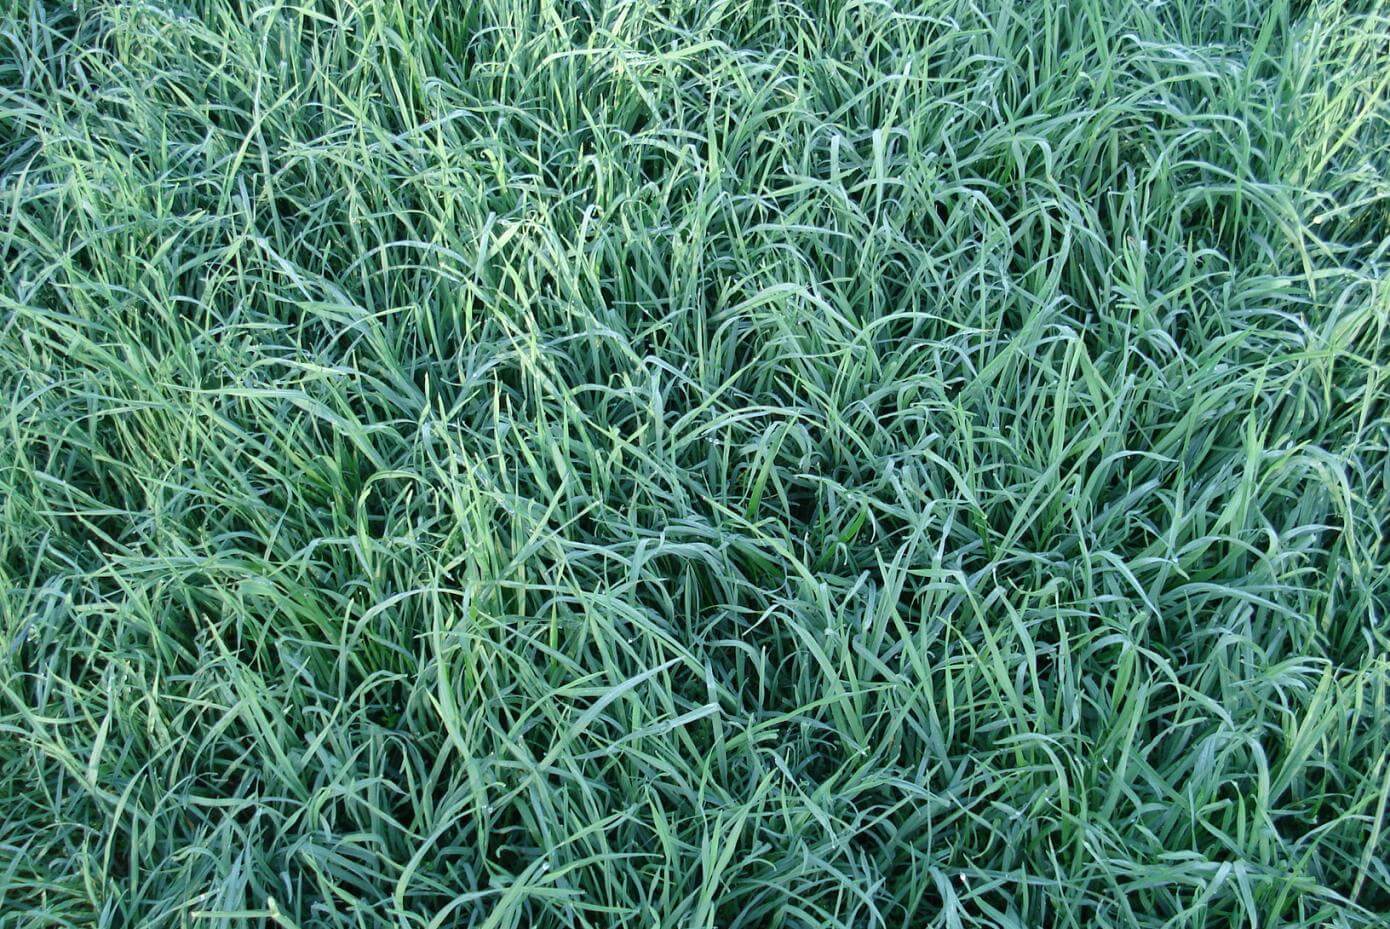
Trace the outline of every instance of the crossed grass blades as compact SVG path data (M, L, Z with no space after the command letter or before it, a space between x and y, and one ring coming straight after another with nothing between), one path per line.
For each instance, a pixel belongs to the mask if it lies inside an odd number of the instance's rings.
M699 0L2 2L0 58L0 927L630 927L634 929L1375 927L1390 913L1390 553L1387 548L1390 261L1390 10L1382 3Z

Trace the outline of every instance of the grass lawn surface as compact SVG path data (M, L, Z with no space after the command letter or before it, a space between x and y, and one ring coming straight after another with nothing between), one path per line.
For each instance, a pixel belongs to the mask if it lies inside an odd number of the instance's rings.
M155 929L1374 929L1390 920L1390 1L1183 0L0 0L0 928Z

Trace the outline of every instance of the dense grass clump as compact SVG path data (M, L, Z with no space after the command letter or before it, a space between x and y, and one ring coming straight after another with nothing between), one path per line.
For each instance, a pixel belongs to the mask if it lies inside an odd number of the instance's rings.
M766 929L1193 929L1386 926L1390 892L1390 4L1314 0L472 0L0 0L0 926Z

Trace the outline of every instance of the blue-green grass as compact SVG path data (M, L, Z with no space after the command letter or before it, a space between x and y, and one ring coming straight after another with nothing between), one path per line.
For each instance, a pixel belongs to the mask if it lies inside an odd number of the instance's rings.
M1390 4L1284 0L0 0L0 927L428 929L1374 929L1390 919Z

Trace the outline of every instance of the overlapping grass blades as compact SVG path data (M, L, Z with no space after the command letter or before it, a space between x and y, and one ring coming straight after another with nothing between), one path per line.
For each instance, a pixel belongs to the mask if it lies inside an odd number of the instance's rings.
M1377 927L1390 911L1388 264L1390 235L1390 10L1382 3L867 0L312 0L4 1L0 43L0 927L691 927Z

